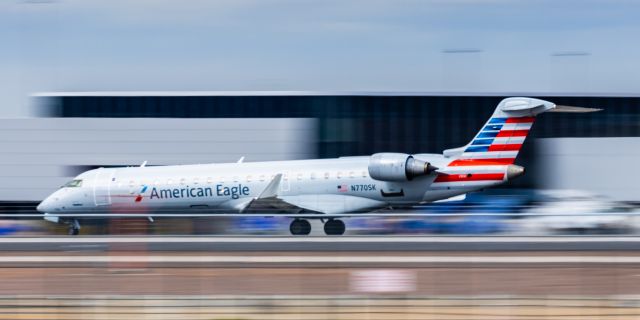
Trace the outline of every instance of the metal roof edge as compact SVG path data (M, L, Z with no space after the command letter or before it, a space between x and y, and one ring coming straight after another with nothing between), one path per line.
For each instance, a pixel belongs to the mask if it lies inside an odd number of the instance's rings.
M640 97L640 93L601 93L597 92L587 93L582 93L578 92L572 93L532 92L453 92L411 91L62 91L58 92L55 91L51 92L39 92L29 95L32 97L141 97L145 96L156 97L164 97L205 96L449 96L480 97L487 96L504 97L508 96L555 97Z

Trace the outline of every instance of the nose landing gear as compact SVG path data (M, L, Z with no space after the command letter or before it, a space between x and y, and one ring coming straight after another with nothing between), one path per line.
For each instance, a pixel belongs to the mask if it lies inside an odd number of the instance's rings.
M68 235L78 235L80 231L80 227L81 228L78 220L76 219L74 219L69 222L68 223Z

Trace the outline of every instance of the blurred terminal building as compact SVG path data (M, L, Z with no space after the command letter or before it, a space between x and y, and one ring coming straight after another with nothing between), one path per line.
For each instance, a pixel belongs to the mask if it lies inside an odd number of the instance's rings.
M28 209L75 175L92 168L116 166L136 166L146 161L151 165L233 162L244 156L247 161L319 158L372 154L377 152L434 153L466 144L482 126L505 94L485 95L413 93L259 92L54 92L34 94L32 98L34 117L21 119L1 119L0 178L0 201L5 209L14 206ZM509 184L508 188L567 189L586 190L622 201L639 202L640 161L640 96L530 95L560 104L604 108L602 112L590 114L545 114L539 117L517 163L527 167L527 176Z

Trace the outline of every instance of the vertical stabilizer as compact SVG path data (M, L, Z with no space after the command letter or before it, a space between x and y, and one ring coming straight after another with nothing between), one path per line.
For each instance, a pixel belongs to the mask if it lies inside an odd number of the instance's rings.
M445 150L443 154L453 160L448 166L467 165L506 165L513 164L535 120L536 115L553 109L556 105L550 102L534 98L514 97L503 99L499 104L491 117L471 141L467 145L458 148Z

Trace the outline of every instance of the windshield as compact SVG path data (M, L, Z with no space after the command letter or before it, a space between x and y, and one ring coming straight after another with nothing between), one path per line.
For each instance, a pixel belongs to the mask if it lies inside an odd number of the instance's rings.
M73 180L65 184L63 187L81 187L82 183L82 180L76 179L78 180Z

